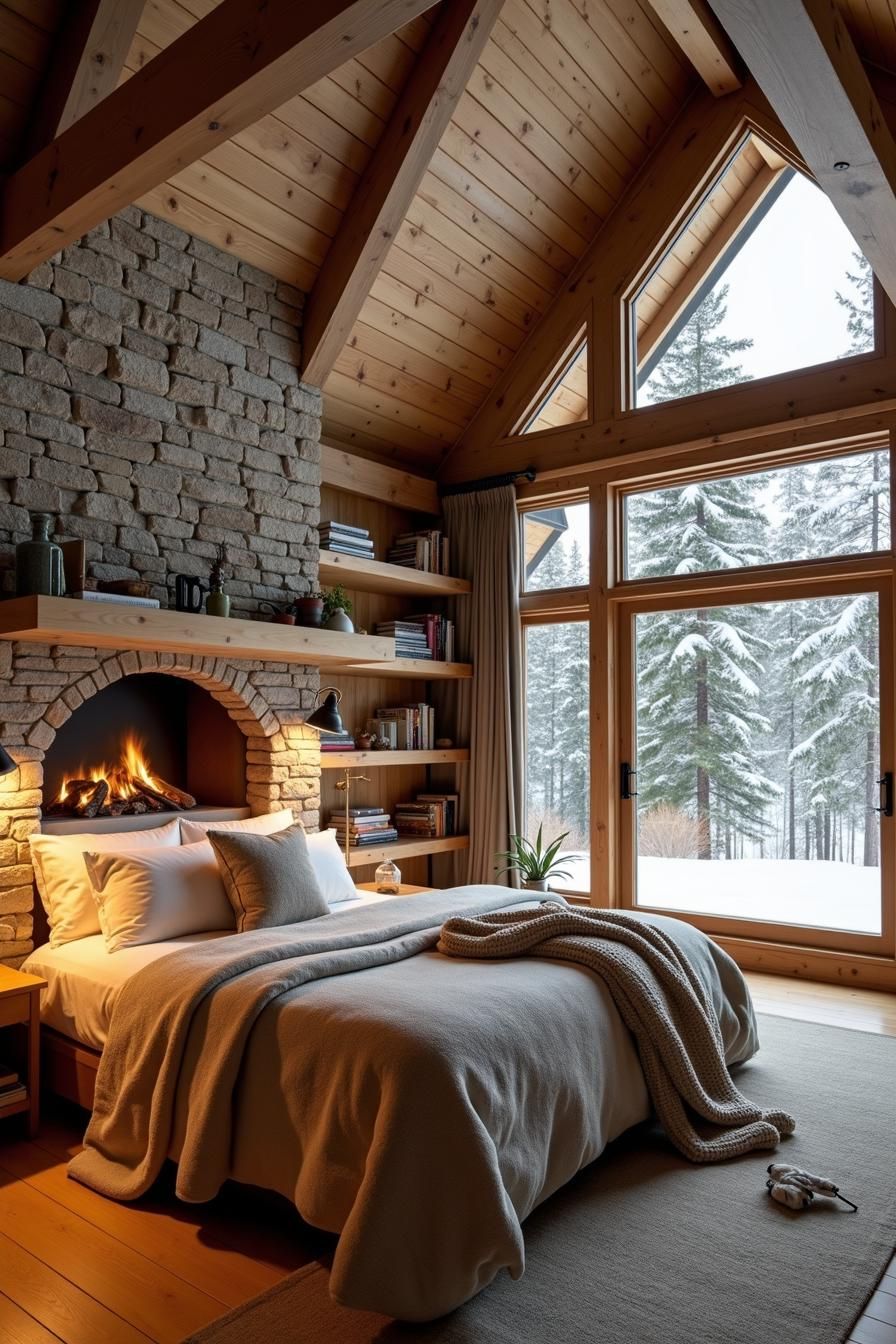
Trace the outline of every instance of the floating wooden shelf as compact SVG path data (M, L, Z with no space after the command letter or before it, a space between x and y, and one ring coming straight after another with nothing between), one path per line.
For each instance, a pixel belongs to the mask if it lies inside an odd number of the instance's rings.
M451 748L452 749L360 751L321 752L321 770L361 767L372 768L395 767L413 765L439 765L470 761L469 749Z
M358 591L400 596L441 597L466 595L472 590L469 581L392 564L320 550L319 574L321 582L327 584L340 584Z
M60 644L139 651L168 652L289 662L326 667L362 663L372 672L379 666L392 667L395 650L391 637L351 635L329 630L184 613L175 611L44 596L28 596L0 602L0 638L47 644Z
M414 839L402 839L380 846L371 846L351 850L348 865L351 869L374 864L378 864L388 857L400 863L401 859L465 849L469 847L469 835L438 838Z
M385 662L351 664L341 669L342 673L363 676L375 676L394 679L427 680L445 680L468 679L473 676L473 666L467 663L441 662L436 660L396 658Z

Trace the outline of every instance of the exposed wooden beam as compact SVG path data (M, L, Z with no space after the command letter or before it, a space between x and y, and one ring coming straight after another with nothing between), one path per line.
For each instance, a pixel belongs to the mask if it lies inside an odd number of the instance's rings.
M218 6L5 181L0 219L0 276L17 280L54 252L323 77L432 6L430 0L262 0L222 0Z
M304 380L321 387L344 346L418 188L460 96L472 74L499 13L503 0L444 0L435 23L390 118L377 149L359 183L307 303L303 320Z
M806 162L869 261L890 299L896 302L896 143L835 0L711 0L714 10Z
M724 31L705 0L650 0L651 6L712 93L718 97L732 92L741 87L737 56Z
M115 89L136 31L145 0L70 0L54 45L49 68L42 83L28 136L28 156L33 155L71 126Z

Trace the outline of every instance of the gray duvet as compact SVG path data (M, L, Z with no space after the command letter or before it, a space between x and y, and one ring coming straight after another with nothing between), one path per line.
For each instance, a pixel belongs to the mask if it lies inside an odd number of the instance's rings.
M498 887L464 887L336 912L302 924L215 940L155 961L129 980L116 1002L83 1151L71 1162L71 1174L108 1197L133 1200L150 1187L168 1155L178 1160L177 1193L188 1202L208 1200L228 1178L277 1190L292 1200L307 1223L340 1234L330 1284L337 1301L409 1320L429 1320L458 1306L486 1286L502 1268L519 1277L525 1265L521 1224L533 1208L599 1155L609 1141L648 1116L651 1107L635 1047L602 980L584 967L538 958L492 962L444 958L435 951L440 926L450 917L531 903L531 896ZM727 955L691 926L673 919L651 916L687 955L715 1005L729 1064L750 1058L759 1045L744 978Z

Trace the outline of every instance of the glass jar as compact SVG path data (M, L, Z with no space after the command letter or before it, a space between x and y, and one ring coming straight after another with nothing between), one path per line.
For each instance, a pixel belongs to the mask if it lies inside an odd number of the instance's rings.
M377 893L381 894L396 895L400 894L401 880L401 872L394 862L387 859L376 868L374 882Z

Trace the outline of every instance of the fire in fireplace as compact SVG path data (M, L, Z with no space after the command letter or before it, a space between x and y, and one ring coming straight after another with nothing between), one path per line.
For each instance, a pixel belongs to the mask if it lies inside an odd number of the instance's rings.
M122 743L119 762L111 766L104 762L86 769L82 767L72 774L64 777L57 796L45 809L48 815L93 818L143 814L172 810L188 810L196 805L196 798L166 781L154 772L143 742L134 735L127 735Z

